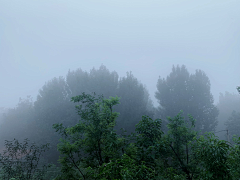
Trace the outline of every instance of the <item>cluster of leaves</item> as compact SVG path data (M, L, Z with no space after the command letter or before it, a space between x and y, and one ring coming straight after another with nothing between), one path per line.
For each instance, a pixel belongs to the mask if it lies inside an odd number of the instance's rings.
M85 179L91 175L91 171L87 167L91 167L95 169L102 166L104 163L108 163L110 159L114 160L118 159L120 154L119 152L122 148L124 144L123 140L118 138L116 133L113 129L118 113L112 111L112 106L119 103L117 98L112 97L111 99L96 98L90 95L83 93L83 95L74 97L72 99L73 102L82 102L82 104L75 107L78 109L78 113L81 117L81 121L74 126L70 128L63 127L63 124L55 124L54 128L61 133L64 138L60 139L62 143L58 145L58 149L63 155L60 160L63 166L62 171L64 175L63 179L67 179L71 178L76 179L82 177Z
M48 148L48 144L40 146L40 147L35 145L35 143L34 143L29 146L28 138L27 140L26 138L22 144L18 140L14 139L13 141L5 141L5 145L6 149L4 151L3 149L3 154L0 154L1 174L1 179L5 180L10 179L26 180L35 179L40 179L38 180L44 179L47 169L52 165L44 165L40 168L38 167L41 154L47 150Z
M129 135L119 134L113 129L118 113L112 111L113 107L119 103L119 97L112 97L109 99L98 98L84 93L83 94L72 98L72 101L81 104L76 106L78 113L81 117L81 121L72 127L65 127L61 124L55 124L54 127L63 137L58 145L58 149L62 155L59 161L62 165L61 170L61 174L55 179L124 179L207 179L235 179L240 178L240 154L239 149L240 139L235 138L235 146L224 140L219 140L214 134L208 133L204 135L200 135L194 130L195 124L193 117L189 115L189 120L187 121L182 117L181 112L173 118L168 117L168 131L165 135L161 129L162 120L158 119L154 120L147 116L143 116L141 121L136 126L136 132Z

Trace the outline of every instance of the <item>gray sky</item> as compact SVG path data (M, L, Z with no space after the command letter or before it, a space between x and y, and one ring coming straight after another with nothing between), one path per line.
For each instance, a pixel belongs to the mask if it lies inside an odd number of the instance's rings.
M84 1L74 0L63 1L57 0L41 0L37 1L29 0L0 0L0 107L14 107L18 102L20 97L24 98L29 94L35 99L39 89L43 86L45 82L59 76L65 76L69 69L74 70L78 68L88 71L94 67L98 68L102 63L111 71L116 70L120 77L125 76L127 71L132 71L134 76L147 86L153 101L157 105L154 96L158 76L165 77L171 72L172 65L185 64L190 73L194 73L196 69L201 69L209 76L212 85L211 90L217 103L218 101L219 93L227 91L236 93L236 86L240 84L240 0L220 0L214 1L204 0L198 1L174 0L170 1L164 0L88 0Z

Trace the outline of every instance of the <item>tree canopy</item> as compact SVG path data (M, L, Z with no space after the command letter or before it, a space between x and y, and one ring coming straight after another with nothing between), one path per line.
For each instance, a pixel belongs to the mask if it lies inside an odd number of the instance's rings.
M219 140L213 133L207 133L203 136L194 130L196 120L190 114L188 121L184 119L181 112L173 118L169 117L167 126L168 130L165 134L161 131L161 119L152 120L149 116L142 116L142 118L136 126L136 133L127 136L117 134L113 127L114 127L118 113L113 111L113 107L119 103L119 99L117 96L106 99L102 97L95 98L95 96L83 93L83 94L72 98L72 102L79 103L76 108L83 121L71 127L65 127L61 124L56 124L52 127L62 135L61 143L57 146L62 155L60 161L62 165L61 170L61 174L58 175L57 180L68 179L141 179L141 180L154 179L180 180L207 179L211 180L218 179L238 179L240 176L240 169L239 162L240 158L239 151L239 146L234 146L223 140ZM234 140L238 145L240 142L240 138Z
M52 131L52 125L56 123L61 123L65 126L72 126L80 121L82 119L75 113L74 104L70 101L72 96L73 97L83 93L90 93L94 92L98 95L102 95L105 97L113 97L117 95L120 97L120 103L115 108L120 114L116 122L115 128L119 133L121 128L126 129L128 133L134 132L135 127L142 115L153 115L153 108L148 91L131 73L127 73L127 76L120 79L115 71L111 72L102 64L98 69L92 68L89 73L79 69L72 71L69 70L65 78L63 77L54 78L44 84L40 90L36 101L31 103L31 108L26 108L24 104L20 104L17 109L8 113L6 118L11 119L0 127L1 131L4 135L2 140L15 138L26 133L31 134L29 138L32 141L42 144L50 143L48 154L43 155L50 162L57 162L59 155L56 149L57 143L60 135ZM14 127L11 125L10 121L15 123L16 127L12 131L12 136L8 133L3 133L10 130L10 126ZM26 122L31 122L31 128L25 126ZM31 112L31 116L27 115ZM24 131L20 129L24 127Z
M176 66L178 67L173 66L172 71L167 78L159 78L157 84L157 91L155 94L156 99L157 99L159 104L158 111L158 116L165 120L164 127L166 130L166 116L173 116L183 109L183 116L187 118L187 114L191 114L195 118L197 119L195 126L196 130L202 130L202 132L211 131L215 131L217 124L217 120L218 112L217 107L213 104L214 102L213 97L210 91L210 83L209 79L205 73L201 70L196 70L195 74L190 75L185 66Z

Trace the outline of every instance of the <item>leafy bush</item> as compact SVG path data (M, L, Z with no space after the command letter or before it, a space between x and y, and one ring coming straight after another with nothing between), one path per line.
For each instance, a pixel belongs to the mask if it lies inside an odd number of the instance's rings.
M58 146L58 150L61 154L59 160L61 167L53 165L46 165L45 161L40 162L40 157L45 150L48 149L48 144L39 147L33 144L29 147L27 138L23 144L14 139L5 143L6 149L2 156L0 153L1 173L1 179L47 179L62 180L66 179L73 180L77 179L82 180L100 179L105 180L111 179L116 180L138 179L145 180L149 179L158 180L164 179L169 180L197 180L195 179L208 180L222 179L234 180L240 178L240 138L234 137L234 144L223 140L219 140L213 133L205 133L205 135L199 136L200 133L194 130L196 120L190 115L188 120L184 119L181 111L177 116L168 118L168 131L164 134L161 128L162 120L158 119L154 120L147 116L142 116L142 120L136 125L135 133L131 133L131 135L117 134L114 128L119 113L113 112L113 106L119 104L119 97L112 97L105 100L102 95L97 98L93 96L84 94L72 98L72 102L79 103L76 107L81 119L77 124L71 127L65 127L61 124L54 124L53 127L62 137ZM41 163L42 169L37 168Z
M5 144L6 150L3 151L3 154L0 154L1 174L1 179L6 180L4 179L10 180L8 179L15 178L21 180L35 179L39 179L39 180L43 179L45 173L47 169L51 165L45 166L47 165L43 165L41 169L39 168L38 167L39 160L42 153L43 152L45 152L48 148L48 144L40 146L41 147L36 146L33 142L29 147L28 139L25 139L23 143L19 143L19 141L15 139L12 141L7 141L6 139Z
M114 105L119 103L118 97L108 99L98 98L84 94L73 98L71 101L81 103L76 107L81 118L79 123L72 127L65 127L61 124L56 124L53 126L63 137L58 145L58 149L62 155L59 160L62 165L61 172L55 180L68 179L117 179L121 180L134 179L164 179L168 180L199 179L204 179L208 180L215 179L240 179L240 153L239 149L240 139L235 139L235 146L226 141L220 140L212 133L207 133L203 136L199 136L199 132L194 131L195 121L191 115L189 115L189 121L185 120L182 116L182 112L173 118L168 117L168 131L165 135L161 130L161 119L153 120L147 116L142 116L142 120L136 125L136 132L129 135L118 135L113 129L118 114L112 111Z

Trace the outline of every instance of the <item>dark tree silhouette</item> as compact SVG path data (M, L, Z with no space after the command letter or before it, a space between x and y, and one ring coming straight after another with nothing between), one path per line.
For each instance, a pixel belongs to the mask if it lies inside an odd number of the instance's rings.
M190 75L185 66L184 65L180 67L178 65L177 67L173 66L172 71L166 79L159 78L157 84L157 91L155 94L159 104L158 111L157 115L161 118L165 120L165 123L163 123L163 130L166 130L166 117L169 116L173 116L179 113L180 110L183 110L183 115L186 119L187 114L191 114L196 120L196 130L202 130L202 132L210 131L214 131L216 127L217 123L218 110L214 104L213 96L210 91L210 83L209 79L205 73L200 70L196 70L195 74Z

